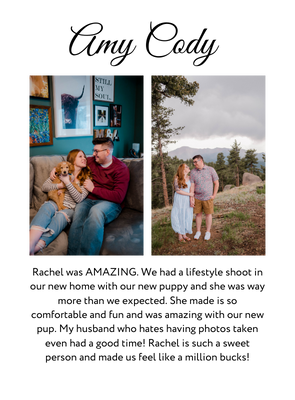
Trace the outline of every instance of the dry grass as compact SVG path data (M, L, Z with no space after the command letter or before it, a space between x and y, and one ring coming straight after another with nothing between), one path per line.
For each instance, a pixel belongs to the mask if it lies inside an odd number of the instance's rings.
M258 201L265 200L265 195L257 193L257 189L258 183L254 183L246 186L235 187L227 191L218 193L214 201L215 205L219 204L228 203L228 204L233 203L233 204L246 202L251 201ZM261 182L261 186L265 185L265 182Z

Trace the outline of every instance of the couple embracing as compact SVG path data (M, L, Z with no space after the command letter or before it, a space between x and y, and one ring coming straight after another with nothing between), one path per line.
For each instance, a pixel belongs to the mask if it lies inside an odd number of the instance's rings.
M173 230L178 234L178 238L180 242L184 242L192 240L186 234L192 234L192 227L193 215L196 214L196 224L197 230L194 239L198 240L201 236L202 211L204 211L206 218L206 231L204 240L210 240L211 233L212 217L214 210L213 201L218 191L219 185L219 179L215 169L205 165L202 155L197 155L193 157L193 162L195 167L191 172L187 164L181 164L178 168L177 172L174 178L174 188L175 190L173 206L171 214L171 222ZM190 171L190 177L188 175Z
M43 204L32 221L30 228L30 255L34 255L47 246L71 223L68 239L68 255L99 255L103 240L104 232L104 226L117 218L122 210L123 203L127 190L130 178L128 167L121 161L112 156L114 145L110 138L97 138L92 141L94 148L92 157L86 157L85 153L79 149L71 150L66 159L74 168L73 175L59 176L61 183L54 183L56 172L55 167L51 172L50 176L41 187L43 192L65 189L63 204L63 209L59 209L56 203L50 200Z

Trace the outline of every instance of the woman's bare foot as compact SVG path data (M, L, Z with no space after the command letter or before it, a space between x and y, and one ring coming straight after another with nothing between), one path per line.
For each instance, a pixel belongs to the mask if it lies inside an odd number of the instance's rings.
M34 252L32 246L32 244L28 242L27 243L27 258L35 258L34 256Z
M44 241L40 239L36 245L34 251L35 254L40 251L44 249L45 247L45 243Z
M39 240L42 235L42 231L38 229L31 228L29 233L30 241L30 255L34 255L36 252L36 246Z
M184 235L178 234L178 238L179 242L184 243L185 241L184 237L182 236Z

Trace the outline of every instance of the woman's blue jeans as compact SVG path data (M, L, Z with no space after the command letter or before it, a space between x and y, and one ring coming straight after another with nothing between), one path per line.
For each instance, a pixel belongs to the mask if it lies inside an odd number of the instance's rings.
M76 207L69 233L69 238L68 255L99 255L103 240L104 232L104 225L109 223L118 217L122 210L121 206L118 204L104 200L92 200L87 198L76 206Z
M41 238L47 246L60 234L71 220L75 210L70 209L66 209L59 211L57 206L55 202L51 201L46 201L40 208L38 212L31 222L30 229L32 228L39 230L43 232Z

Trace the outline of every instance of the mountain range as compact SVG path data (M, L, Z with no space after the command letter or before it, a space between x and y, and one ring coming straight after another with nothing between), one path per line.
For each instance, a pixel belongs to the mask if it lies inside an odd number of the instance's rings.
M167 153L171 158L176 157L185 161L190 159L197 155L202 155L203 159L204 159L205 163L212 162L216 162L218 153L223 153L226 161L231 149L227 148L219 148L209 149L211 148L199 149L193 148L186 146L181 147ZM262 156L263 153L257 153L257 157L260 164L264 162ZM240 151L240 158L244 157L246 153L246 150L242 149Z

